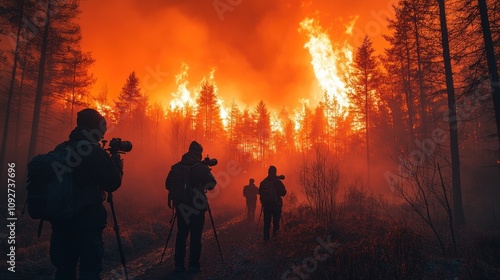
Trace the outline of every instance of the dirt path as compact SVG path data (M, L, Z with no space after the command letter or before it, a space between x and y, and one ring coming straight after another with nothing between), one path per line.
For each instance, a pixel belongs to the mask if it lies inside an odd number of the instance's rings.
M172 236L163 263L158 266L163 247L159 247L139 258L128 262L129 278L134 280L145 279L241 279L280 279L286 265L282 257L275 253L279 251L277 247L284 246L272 241L264 243L262 239L262 220L258 230L256 223L247 222L243 216L236 217L221 225L216 225L216 227L224 260L222 263L208 215L203 236L203 245L201 262L202 266L202 273L195 275L184 273L173 273L173 247L175 240L175 228ZM103 275L104 280L124 279L121 266Z

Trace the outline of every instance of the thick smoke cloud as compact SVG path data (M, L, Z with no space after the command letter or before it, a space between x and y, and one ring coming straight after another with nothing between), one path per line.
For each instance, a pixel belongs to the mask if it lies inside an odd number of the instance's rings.
M98 80L97 88L103 84L108 84L110 97L116 97L129 73L134 69L143 82L144 90L152 96L152 100L169 100L171 92L175 90L175 77L184 61L190 66L189 81L193 87L215 67L215 76L221 95L228 105L234 97L241 105L253 107L262 99L272 108L278 110L285 105L289 108L297 107L300 98L311 98L311 91L318 90L308 52L303 46L306 37L298 32L299 22L307 16L318 15L327 29L343 29L341 18L346 22L353 16L370 11L369 5L373 6L372 10L377 10L377 4L367 0L341 1L265 1L231 0L210 1L152 0L106 1L88 0L82 2L81 22L83 34L84 48L92 51L97 61L93 70Z

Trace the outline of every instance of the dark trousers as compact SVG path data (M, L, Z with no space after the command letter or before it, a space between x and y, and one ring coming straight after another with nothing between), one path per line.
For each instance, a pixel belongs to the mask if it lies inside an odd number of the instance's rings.
M94 228L86 229L79 228L74 224L53 224L52 231L50 249L50 256L52 263L57 269L55 279L71 280L76 279L76 271L78 260L80 261L79 272L79 280L88 279L100 279L100 273L103 269L102 264L102 260L104 251L103 246L102 233L103 229Z
M254 221L255 217L256 201L256 199L248 199L246 200L247 208L247 219L250 221Z
M202 233L205 221L205 212L201 211L197 216L193 214L188 217L187 222L182 216L180 212L177 212L177 229L178 229L175 246L175 254L174 258L176 266L184 266L185 257L186 253L186 242L189 233L190 235L190 243L189 266L193 268L200 268L200 260L202 244L201 241L202 237Z
M264 218L264 240L269 240L270 236L270 232L271 218L273 221L273 236L277 235L279 229L279 225L281 217L281 204L279 203L273 203L271 204L265 205L263 206Z

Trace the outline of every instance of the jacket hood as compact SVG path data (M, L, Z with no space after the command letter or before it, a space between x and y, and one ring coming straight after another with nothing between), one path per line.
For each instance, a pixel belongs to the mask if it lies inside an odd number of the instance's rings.
M202 158L202 157L201 153L197 153L192 151L189 151L182 156L181 163L183 164L192 165L200 162Z
M82 140L86 140L93 143L98 143L103 137L103 133L98 129L89 129L85 127L82 126L78 126L70 133L69 138L70 140L77 141Z

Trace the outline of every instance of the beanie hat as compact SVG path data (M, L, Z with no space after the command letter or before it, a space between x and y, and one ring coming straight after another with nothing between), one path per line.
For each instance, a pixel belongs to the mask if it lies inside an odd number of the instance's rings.
M271 165L268 170L268 175L275 176L277 173L277 169L276 167Z
M107 130L107 126L105 118L97 111L95 110L90 108L86 108L77 113L77 126L81 126L86 128L89 129L97 129L104 134Z
M189 147L189 152L193 152L197 154L202 154L203 150L202 145L195 141L192 141Z

